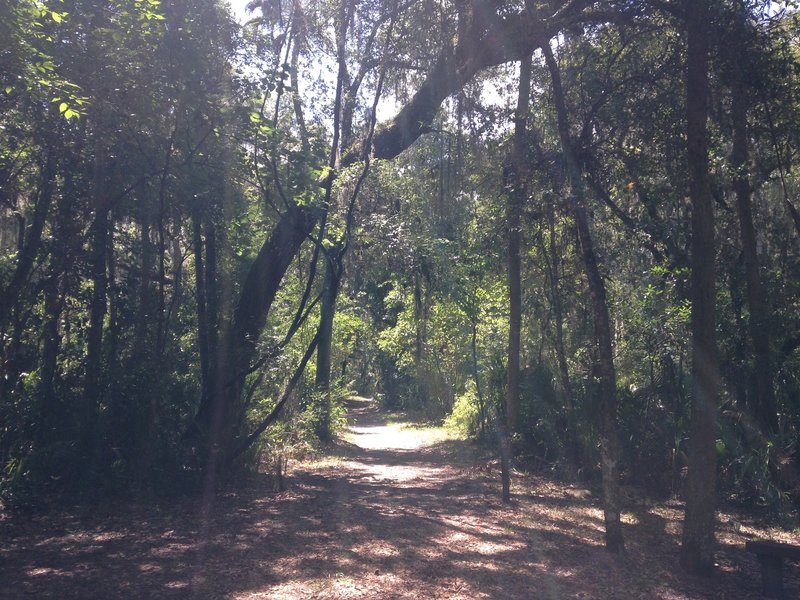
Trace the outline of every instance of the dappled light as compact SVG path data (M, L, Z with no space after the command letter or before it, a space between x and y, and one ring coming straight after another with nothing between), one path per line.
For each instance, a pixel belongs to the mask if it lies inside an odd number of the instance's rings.
M675 549L679 539L680 504L639 504L623 517L629 544L629 557L619 564L603 548L602 514L596 496L587 489L554 483L541 476L518 474L512 506L500 502L497 478L473 467L476 448L438 428L382 418L373 402L363 399L350 401L352 424L332 457L290 464L288 492L268 493L269 476L261 474L242 490L220 497L206 540L201 540L198 507L184 498L154 506L105 507L84 515L77 512L31 518L27 523L2 523L3 547L0 551L0 575L30 597L89 598L133 597L304 598L480 598L529 597L532 589L539 598L759 598L758 568L754 557L743 554L743 540L766 533L745 516L722 514L720 571L714 582L704 582L679 574ZM788 576L787 589L800 589L800 576Z
M800 597L800 0L0 0L0 599L5 598L421 598L668 599Z

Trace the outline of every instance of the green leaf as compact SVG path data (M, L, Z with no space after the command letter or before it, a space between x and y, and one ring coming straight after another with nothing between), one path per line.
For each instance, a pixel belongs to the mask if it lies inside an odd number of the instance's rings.
M723 456L727 454L728 452L727 446L723 440L722 440L717 439L715 444L717 453L719 456Z
M11 94L13 90L12 85L11 87L10 85L5 87L5 93L7 94Z
M54 11L51 11L50 14L53 20L57 23L61 23L63 18L62 14L58 13Z
M64 113L68 108L68 106L66 102L61 102L61 103L59 106L59 112Z

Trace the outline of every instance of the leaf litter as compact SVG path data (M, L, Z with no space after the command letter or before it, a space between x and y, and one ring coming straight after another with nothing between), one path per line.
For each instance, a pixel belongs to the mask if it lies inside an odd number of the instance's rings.
M682 506L677 500L658 503L636 502L623 516L629 555L617 560L603 549L603 515L597 498L585 489L538 475L516 474L511 505L501 504L497 467L491 461L477 460L475 447L440 428L386 421L370 401L356 398L349 406L352 424L329 456L292 463L286 492L275 493L270 476L264 472L244 487L218 497L209 513L197 497L158 502L130 501L29 517L4 515L0 522L0 598L110 599L114 598L327 599L369 598L390 599L540 598L545 599L660 599L667 600L761 598L759 566L755 557L743 551L746 539L769 537L798 542L797 536L760 526L750 517L726 511L719 514L717 575L708 580L689 577L677 566ZM800 597L800 569L790 564L785 570L786 597Z

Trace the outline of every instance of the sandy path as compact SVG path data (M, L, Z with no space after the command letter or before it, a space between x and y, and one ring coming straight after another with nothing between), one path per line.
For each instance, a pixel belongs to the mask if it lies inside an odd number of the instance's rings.
M755 559L743 551L745 537L768 535L740 517L721 514L719 572L712 581L695 580L682 575L677 563L681 510L679 502L643 506L625 515L629 558L616 562L602 548L602 513L589 492L533 476L515 480L515 501L510 507L500 504L497 474L473 468L472 449L463 441L448 439L441 430L386 423L367 400L354 400L349 406L354 422L332 458L290 466L288 492L274 494L269 476L258 476L248 485L217 499L210 520L202 520L199 500L180 498L159 504L128 501L46 516L0 520L0 599L36 598L81 599L146 598L276 599L327 598L426 599L527 598L633 599L760 598L759 570ZM800 590L800 569L789 566L785 572L790 596Z
M281 580L274 585L237 594L234 598L472 598L527 597L531 581L520 572L533 567L535 554L525 531L516 531L489 514L501 508L495 493L487 485L487 477L472 470L463 442L447 439L440 429L415 428L398 424L385 424L368 401L352 401L350 413L355 419L346 436L347 444L345 455L331 462L306 465L293 474L294 484L314 498L314 528L293 531L294 540L286 542L304 550L296 556L282 556L271 567ZM542 577L538 597L561 597L552 578Z

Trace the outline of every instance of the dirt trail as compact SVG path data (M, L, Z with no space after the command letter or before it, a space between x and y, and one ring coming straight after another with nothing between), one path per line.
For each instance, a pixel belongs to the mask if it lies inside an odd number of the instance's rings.
M744 538L766 533L721 514L719 572L712 582L685 578L677 567L680 509L678 503L645 506L625 515L629 558L619 562L609 557L602 547L602 513L589 492L531 476L515 481L515 502L510 507L501 505L496 475L473 465L473 451L465 441L448 439L441 429L386 422L368 400L353 400L348 408L354 421L334 457L290 466L288 492L272 494L269 476L258 477L246 489L218 498L209 521L202 520L199 500L185 500L159 504L125 503L33 518L0 520L0 598L196 598L255 599L344 598L413 599L540 598L624 599L759 598L759 575L755 560L743 552ZM796 569L787 568L789 594L800 589Z
M536 553L525 531L517 531L491 514L501 508L497 495L488 484L486 474L475 468L468 449L462 441L447 439L441 429L417 428L398 423L386 424L368 400L351 401L350 414L355 420L346 437L343 454L334 461L304 467L293 475L294 484L313 496L312 528L291 532L305 541L305 550L293 556L283 556L273 566L274 572L285 575L284 580L270 587L233 596L237 598L347 598L353 597L398 598L471 598L528 597L530 580L523 572L534 566ZM552 578L543 577L539 597L561 597Z

